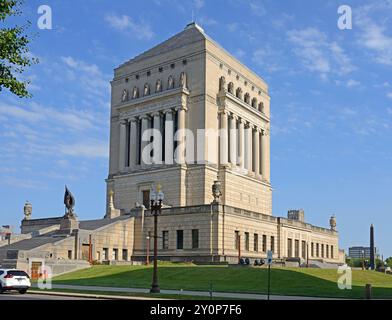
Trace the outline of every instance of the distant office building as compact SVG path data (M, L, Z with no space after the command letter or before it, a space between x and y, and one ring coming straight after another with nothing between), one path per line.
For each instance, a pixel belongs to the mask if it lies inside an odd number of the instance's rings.
M371 250L370 247L356 246L354 247L350 247L349 250L349 257L355 259L362 259L362 258L366 259L370 259L370 254ZM377 249L377 248L375 248L375 256L378 260L379 257L379 255Z

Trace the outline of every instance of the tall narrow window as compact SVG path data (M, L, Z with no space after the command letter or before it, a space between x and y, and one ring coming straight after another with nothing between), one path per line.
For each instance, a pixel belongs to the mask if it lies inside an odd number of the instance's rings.
M292 256L292 240L293 239L289 238L287 240L287 254L290 259Z
M273 236L271 236L270 241L271 241L270 245L270 249L273 253L275 250L275 237Z
M183 249L183 230L177 230L177 249Z
M299 240L296 239L295 242L295 257L298 258L299 258Z
M248 251L249 251L249 232L245 232L245 250Z
M258 246L258 234L254 234L254 251L257 252L259 251Z
M237 251L239 249L240 241L240 236L239 231L235 231L234 243L234 247Z
M195 249L199 248L199 230L197 229L193 229L192 232L192 248Z
M314 244L315 243L311 242L311 256L314 257Z
M316 257L319 257L319 243L317 243L316 246Z
M123 249L122 252L122 260L127 261L128 259L128 250L127 249Z
M267 237L268 236L264 235L262 237L262 251L265 252L267 251Z
M321 244L321 257L324 258L324 244Z
M162 249L169 249L169 231L162 231Z
M329 246L327 243L326 248L326 258L329 258Z
M143 190L142 192L143 200L143 204L147 210L148 209L150 208L150 190Z
M331 252L331 258L334 259L334 247L335 246L331 245L331 250L330 248Z

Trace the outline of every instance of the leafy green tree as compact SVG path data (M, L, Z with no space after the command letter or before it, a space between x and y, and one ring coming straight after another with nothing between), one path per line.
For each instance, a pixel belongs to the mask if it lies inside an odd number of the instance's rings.
M25 25L21 26L7 27L0 27L0 92L4 88L8 89L14 94L20 97L31 97L31 94L28 92L27 87L30 81L24 81L18 80L17 75L23 73L25 68L37 63L39 60L28 55L29 51L28 46L30 42L29 36L26 34L26 30L30 27L31 23L28 20ZM0 23L3 24L7 17L19 15L21 14L20 8L24 0L0 0Z
M392 257L390 257L385 260L388 266L392 268Z

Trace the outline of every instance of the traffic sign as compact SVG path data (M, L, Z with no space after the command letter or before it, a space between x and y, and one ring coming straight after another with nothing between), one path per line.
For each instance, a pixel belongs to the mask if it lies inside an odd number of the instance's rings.
M267 264L270 265L272 264L273 254L273 253L270 249L267 253Z

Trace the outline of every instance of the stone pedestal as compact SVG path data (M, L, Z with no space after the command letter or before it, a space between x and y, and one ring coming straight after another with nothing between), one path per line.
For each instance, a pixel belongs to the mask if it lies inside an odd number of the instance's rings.
M73 230L78 229L79 229L79 221L74 218L65 217L61 220L60 227L60 232L63 233L72 233Z

